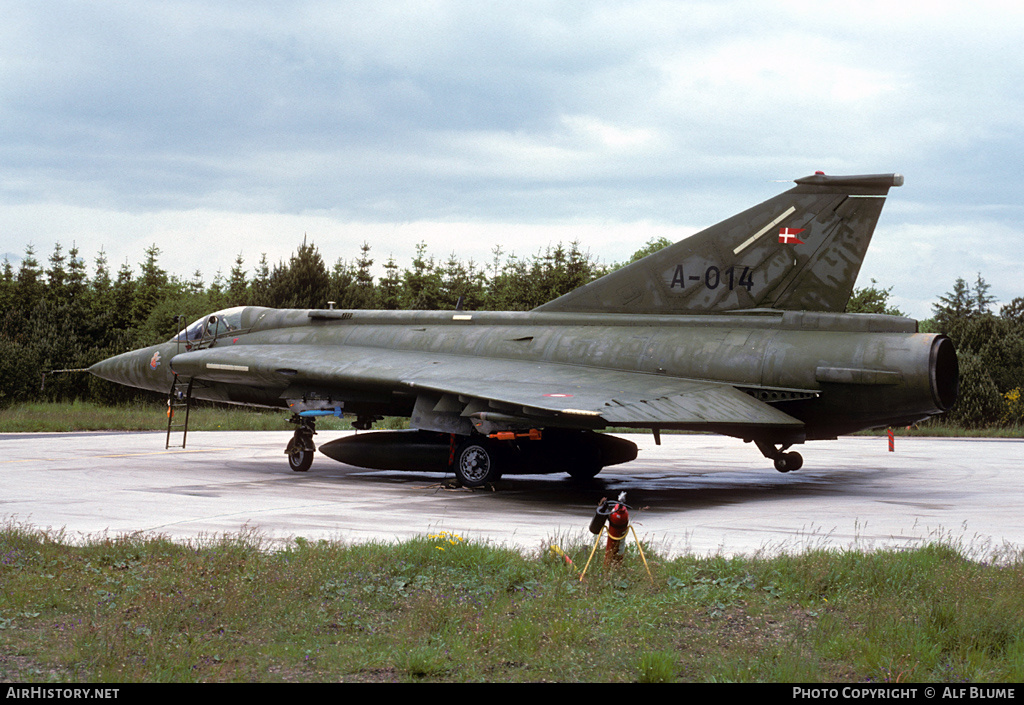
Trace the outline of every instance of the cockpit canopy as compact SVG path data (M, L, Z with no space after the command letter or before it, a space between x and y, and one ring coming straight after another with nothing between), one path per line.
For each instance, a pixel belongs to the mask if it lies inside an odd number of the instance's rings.
M242 326L242 314L246 307L234 307L206 315L195 321L173 338L169 342L177 342L196 343L206 338L212 339L230 332L239 330Z

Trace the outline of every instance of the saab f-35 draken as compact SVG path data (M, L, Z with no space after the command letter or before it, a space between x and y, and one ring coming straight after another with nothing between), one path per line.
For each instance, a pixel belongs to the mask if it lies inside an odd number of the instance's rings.
M452 472L464 486L480 486L509 473L568 472L573 478L591 478L606 466L636 459L636 444L599 431L606 428L648 429L658 441L662 430L712 431L752 442L782 472L799 469L803 461L791 446L870 428L912 424L950 408L958 393L958 362L951 340L941 335L919 333L916 321L904 317L844 313L889 188L903 184L901 175L828 176L820 173L796 180L794 188L527 312L333 310L283 310L243 306L204 316L168 342L100 361L89 370L107 380L169 394L169 405L186 405L192 399L289 409L297 428L285 451L293 471L308 471L314 457L315 420L324 415L351 416L357 429L366 430L384 416L410 417L410 430L358 433L321 445L320 452L342 462L367 468Z

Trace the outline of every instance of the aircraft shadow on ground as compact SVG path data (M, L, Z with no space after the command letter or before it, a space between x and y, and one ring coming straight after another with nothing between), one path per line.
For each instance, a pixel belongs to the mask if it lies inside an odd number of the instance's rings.
M345 482L406 486L411 490L476 494L483 500L493 501L502 505L513 503L521 508L596 507L603 498L617 498L623 491L630 506L673 511L704 509L711 507L790 499L814 495L846 496L863 493L866 485L881 469L833 469L826 472L795 473L783 475L767 469L722 472L650 473L631 475L626 471L603 474L589 481L575 481L564 475L508 475L492 486L476 489L456 487L452 474L373 470L337 464L315 467L308 476Z

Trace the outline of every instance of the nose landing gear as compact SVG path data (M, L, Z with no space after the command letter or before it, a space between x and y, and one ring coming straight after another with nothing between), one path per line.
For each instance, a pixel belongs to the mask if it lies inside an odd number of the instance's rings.
M312 439L315 434L315 419L311 417L302 417L297 414L290 417L289 422L298 425L285 450L290 468L296 472L307 472L311 466L316 449Z

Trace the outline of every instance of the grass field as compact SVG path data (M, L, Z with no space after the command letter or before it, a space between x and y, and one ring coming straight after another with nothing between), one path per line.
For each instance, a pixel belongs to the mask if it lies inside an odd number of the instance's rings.
M912 551L861 552L833 550L775 557L662 559L652 545L645 548L651 576L632 545L620 566L605 568L599 557L580 582L590 545L561 546L572 565L549 543L532 555L465 541L451 534L429 535L406 543L349 545L298 540L284 548L272 548L254 534L187 543L119 536L73 547L58 535L10 523L0 530L0 682L308 681L809 682L1015 682L1024 679L1024 566L1020 555L973 555L961 546L940 542Z
M41 402L20 404L0 409L0 432L61 432L107 430L165 430L167 425L166 408L158 403L123 406L104 406L92 403L78 401L70 403L55 403ZM284 410L262 410L221 405L199 404L190 411L189 429L197 431L210 430L289 430L293 428L286 421L289 414ZM933 421L915 427L894 429L894 434L900 436L984 437L1024 437L1024 427L1018 426L967 429ZM348 420L322 416L317 422L317 427L323 430L346 430L352 428ZM407 420L398 418L389 418L376 424L375 428L383 429L407 427ZM885 435L885 430L864 432L873 435ZM633 433L637 429L622 429Z
M37 402L17 405L0 410L0 432L65 432L111 430L126 431L167 430L166 407L156 403L119 406L104 406L88 402L56 403ZM286 422L290 414L284 410L260 410L242 407L218 406L200 403L190 410L189 431L230 430L254 431L265 430L291 430L295 428ZM352 427L347 420L321 416L317 421L317 428L324 430L346 430ZM404 427L404 420L388 419L378 424L379 428Z

